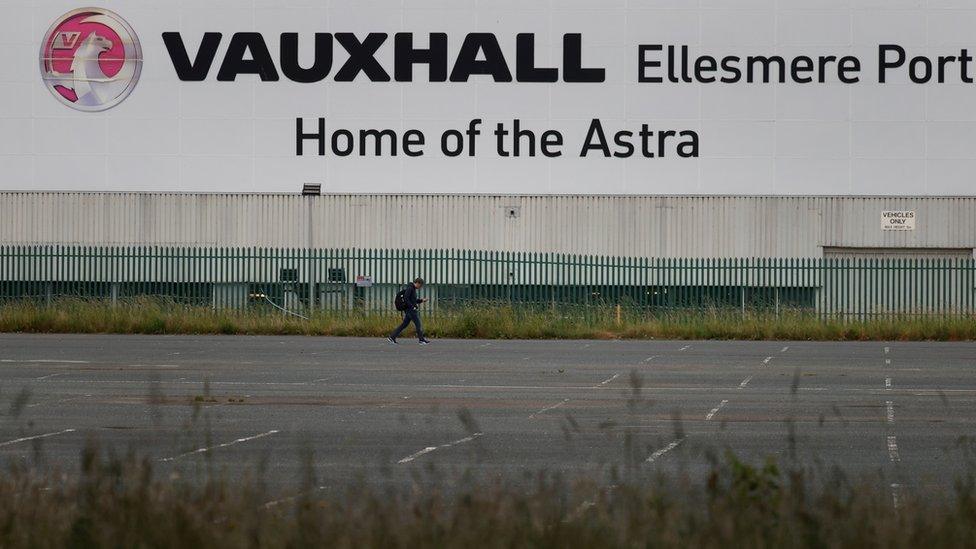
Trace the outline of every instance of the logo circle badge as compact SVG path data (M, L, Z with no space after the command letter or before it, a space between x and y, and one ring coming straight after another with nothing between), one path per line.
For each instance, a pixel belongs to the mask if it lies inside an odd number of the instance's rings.
M142 66L142 50L137 36L131 26L114 12L99 8L83 8L69 12L58 19L48 30L41 45L40 65L43 81L54 97L64 104L79 111L92 112L105 111L121 103L133 90L138 82Z

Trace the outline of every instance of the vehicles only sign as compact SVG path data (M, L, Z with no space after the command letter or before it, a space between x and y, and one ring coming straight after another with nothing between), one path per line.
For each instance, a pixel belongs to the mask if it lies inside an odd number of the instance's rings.
M881 226L883 231L914 231L916 224L916 211L883 211L881 215Z

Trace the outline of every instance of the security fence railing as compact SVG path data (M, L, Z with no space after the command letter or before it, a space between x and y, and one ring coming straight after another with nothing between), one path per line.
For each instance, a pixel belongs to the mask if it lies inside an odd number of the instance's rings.
M624 307L648 313L701 309L782 311L800 309L825 316L863 319L897 315L973 315L976 311L976 261L971 259L731 258L642 258L540 253L446 250L304 249L41 246L1 246L0 251L0 299L26 299L48 302L67 296L116 302L138 296L153 296L182 303L221 308L284 310L300 314L315 311L390 311L396 290L418 276L427 279L431 311L442 311L486 302L539 307Z

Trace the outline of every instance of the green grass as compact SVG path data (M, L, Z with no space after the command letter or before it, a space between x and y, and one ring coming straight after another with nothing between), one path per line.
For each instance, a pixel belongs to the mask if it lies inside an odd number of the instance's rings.
M864 321L822 320L810 314L793 311L778 315L719 310L693 311L646 317L626 309L618 314L614 308L566 309L518 308L504 305L484 304L424 317L425 327L431 336L446 338L533 339L698 339L863 341L870 340L922 340L945 341L976 340L976 318L942 317L883 319ZM273 312L214 311L208 308L184 306L157 300L143 299L123 303L115 307L105 303L80 300L61 300L49 307L27 302L14 302L0 306L0 331L34 333L188 334L224 334L382 337L400 320L395 314L317 313L308 320Z

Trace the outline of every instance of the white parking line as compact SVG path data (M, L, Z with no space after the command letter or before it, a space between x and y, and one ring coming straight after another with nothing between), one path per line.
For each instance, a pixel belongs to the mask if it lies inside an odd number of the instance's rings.
M889 456L890 462L900 462L900 457L897 443L897 439L895 435L891 435L887 437L887 445Z
M890 365L891 363L891 359L885 359L885 365Z
M279 432L278 430L270 430L270 431L248 437L240 438L230 442L220 444L213 446L200 448L186 453L171 457L158 459L162 462L171 462L191 455L209 452L213 450L251 441L265 437L270 436Z
M711 410L705 417L705 421L709 421L713 419L713 418L724 406L728 404L729 400L722 400L720 404Z
M889 424L893 424L895 420L894 406L893 401L888 400L890 401L886 401L886 407L887 411L886 415L887 417L887 421Z
M660 449L651 454L645 461L649 463L652 463L666 454L679 446L683 442L684 438L680 438L672 442L663 448Z
M885 380L885 389L889 392L892 388L892 378L888 376Z
M38 435L20 438L0 443L0 447L3 447L20 443L34 440L46 438L68 433L75 432L75 429L65 429L65 430Z
M620 376L622 374L616 373L618 374L615 374L609 378L601 382L596 386L598 387L602 387L607 385L612 382Z
M417 452L399 460L397 463L402 464L408 463L422 456L440 449L447 449L465 443L470 442L483 435L484 434L479 432L467 437L443 445L427 447Z
M579 518L589 509L596 505L595 501L587 500L581 503L572 514L562 519L561 523L567 524Z
M402 403L402 401L410 399L410 396L404 396L400 398L402 400L387 403L380 406L378 407L381 409L392 407Z
M71 372L62 372L60 373L56 373L43 376L35 378L35 381L38 381L60 376L68 375Z
M516 385L469 385L447 384L424 385L424 389L454 389L501 390L505 391L512 390L578 391L583 390L595 390L600 388L593 386L560 386L526 385L522 386ZM712 392L728 388L728 386L712 386L654 386L654 392L672 392L679 391L702 392ZM866 393L871 394L876 393L878 389L854 388L846 388L842 389L822 387L798 387L799 391L817 392L828 391L855 393ZM944 389L943 393L955 392L976 393L976 389L968 390L956 390ZM364 387L364 384L341 384L336 387ZM405 387L401 385L391 385L388 387ZM933 391L933 395L939 394Z
M223 385L248 386L248 385L259 386L309 386L310 382L257 382L235 381L219 381L209 380L210 386ZM68 379L46 379L41 381L53 383L97 384L126 384L143 383L147 380L106 380L84 379L80 380ZM204 382L201 380L192 380L180 381L186 378L182 378L175 380L164 380L157 382L163 385L169 384L188 385L200 385ZM37 381L37 379L29 379L25 381ZM9 381L19 381L17 378Z
M764 365L768 365L770 361L771 361L773 357L771 356L764 358L763 363Z
M278 505L285 503L289 503L299 498L300 497L308 495L314 492L318 492L327 489L327 486L318 486L310 490L304 491L296 495L267 502L263 506L264 509L270 509Z
M781 351L779 352L784 353L788 351L790 347L788 346L784 346L781 350Z
M890 347L886 347L888 346L884 347L884 354L889 354L890 350Z
M70 360L48 359L31 359L25 360L3 359L0 363L30 363L53 364L90 364L90 361Z
M420 386L423 389L502 390L533 390L562 391L596 390L593 385L571 385L563 386L541 385L494 385L430 384ZM45 384L119 385L144 385L150 381L144 379L136 380L85 380L54 378L38 382ZM231 386L275 387L280 386L296 387L313 385L308 382L274 382L214 381L210 380L209 384L213 387L224 385ZM335 383L330 386L337 388L364 388L415 389L419 386L394 383ZM798 391L807 391L820 392L830 390L835 392L856 394L863 393L875 393L881 389L854 387L799 387ZM721 390L722 386L661 386L654 389L659 392L688 391L697 392ZM937 396L941 394L976 394L976 389L947 389L912 392L913 396ZM199 380L187 380L180 378L173 380L161 380L156 383L160 386L187 385L200 386L203 382ZM15 383L37 381L32 378L13 378L4 381Z
M755 376L750 376L741 382L738 388L741 389L746 387L753 378Z
M68 398L56 401L40 402L29 404L25 407L30 408L46 405L55 405L74 401L86 398L90 398L94 395L90 394L80 396Z
M893 482L890 486L892 491L892 500L893 508L897 511L900 507L900 499L901 485Z
M559 408L567 404L571 400L567 398L560 402L556 404L545 407L530 415L529 417L530 419L535 417L546 412Z
M659 355L655 355L644 359L644 362L649 362L657 358L659 358Z
M690 344L685 346L679 349L679 351L685 351L691 348Z

